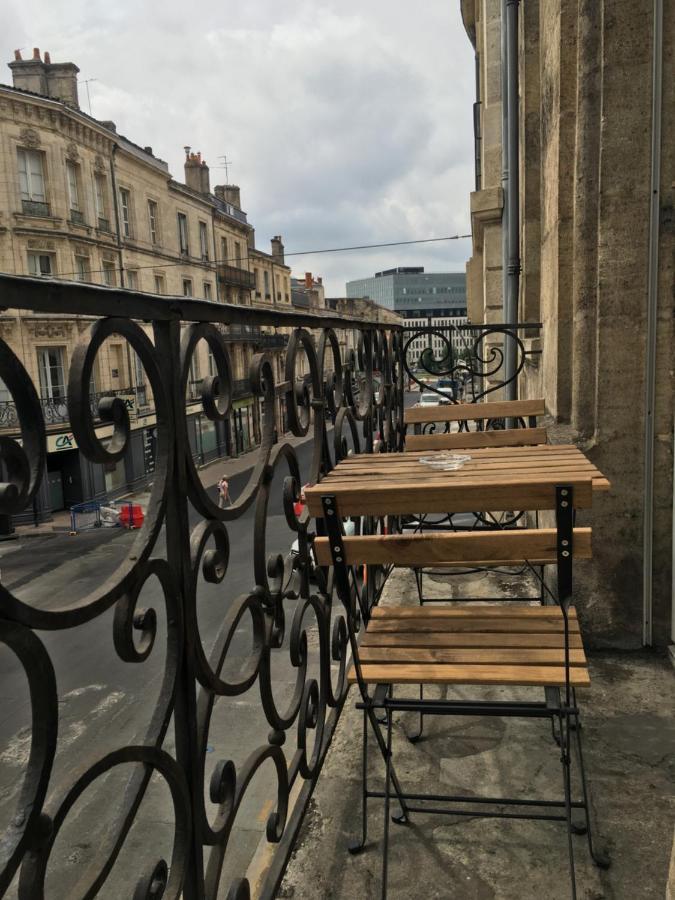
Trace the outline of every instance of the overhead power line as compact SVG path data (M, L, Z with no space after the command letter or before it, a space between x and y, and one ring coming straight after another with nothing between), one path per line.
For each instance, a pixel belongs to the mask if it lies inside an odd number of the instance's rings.
M398 241L330 248L314 249L299 251L285 251L283 256L288 257L358 251L368 249L373 249L451 241L469 238L473 235L469 233L443 237ZM195 263L201 264L204 268L213 271L218 264L236 265L241 269L241 263L257 258L249 255L236 258L219 259L212 263L205 265L199 260L184 259L170 263L156 263L140 266L126 266L125 269L136 271L151 269L155 270L176 267L185 267ZM68 273L58 273L57 277L63 278L80 274L78 271ZM102 269L90 269L88 274L100 274L106 270Z

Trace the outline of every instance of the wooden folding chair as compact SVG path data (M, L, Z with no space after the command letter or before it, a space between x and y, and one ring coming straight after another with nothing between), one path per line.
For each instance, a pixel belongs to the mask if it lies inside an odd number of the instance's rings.
M590 529L573 527L574 509L591 506L592 480L576 479L574 484L504 488L499 502L509 498L529 509L553 509L556 517L555 530L520 529L498 536L487 533L343 536L340 517L359 513L358 496L338 499L327 484L320 498L326 537L316 538L314 546L318 564L333 567L336 588L345 609L353 658L349 679L359 687L362 701L356 706L364 711L361 839L349 847L356 853L366 844L368 799L384 799L382 898L387 894L390 804L394 795L401 806L393 821L404 824L414 812L485 817L563 821L567 828L572 897L576 898L573 834L586 832L591 855L596 864L606 868L610 860L594 846L576 690L591 683L577 616L572 603L572 558L590 555ZM563 797L557 800L405 793L392 762L392 714L405 711L428 715L517 717L547 719L560 746L563 778ZM367 627L359 646L358 637L361 609L357 604L353 566L371 566L435 564L440 560L463 561L498 558L506 553L518 558L554 562L557 570L557 595L551 595L551 606L456 605L451 607L375 607L368 616ZM537 686L543 690L540 702L435 699L395 697L396 684ZM368 724L374 735L385 764L385 791L370 790L367 782ZM577 752L583 799L572 800L571 763L573 741ZM383 491L380 514L404 514L408 502L399 494L389 504ZM583 809L586 824L580 829L573 823L572 810ZM371 504L363 502L363 514L372 513ZM318 496L311 499L318 516ZM410 497L410 511L418 500Z
M405 435L405 451L414 453L434 450L469 451L473 449L519 447L547 443L547 433L545 428L537 426L537 417L545 414L545 401L541 399L530 400L502 401L406 408L404 415L404 424L413 426L415 433ZM426 596L424 592L424 577L430 574L424 566L415 566L414 571L419 604L445 602L454 598ZM477 518L472 527L485 528L516 527L519 516L512 516L504 521L491 521L490 515ZM436 518L420 517L407 525L414 530L437 529L442 523ZM459 567L446 565L448 577L463 573L468 569L480 569L497 568L486 563L477 563ZM448 528L467 528L453 520L453 511L448 511L445 520ZM425 427L436 428L436 423L443 424L446 430L441 433L421 433ZM502 560L502 566L525 566L521 561L508 559ZM541 583L543 573L532 570ZM524 598L513 597L516 602ZM513 427L505 428L511 422ZM454 425L458 431L451 431ZM495 597L499 601L505 598Z

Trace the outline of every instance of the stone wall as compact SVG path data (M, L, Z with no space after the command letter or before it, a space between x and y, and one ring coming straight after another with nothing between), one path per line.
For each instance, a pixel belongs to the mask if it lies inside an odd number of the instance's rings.
M599 499L593 511L594 560L578 569L579 603L594 643L639 647L643 632L642 609L646 331L651 159L652 2L644 0L542 0L537 4L520 3L521 254L523 263L520 300L520 320L543 322L541 365L529 365L521 384L522 396L544 395L554 423L553 440L577 442L612 481L612 491ZM673 428L673 210L675 169L675 82L673 66L675 3L664 0L662 159L657 370L653 580L654 643L669 643L672 588ZM481 306L486 319L498 309L486 261L485 228L473 217L474 254L468 269L469 307ZM478 51L499 53L499 41L484 42L480 37L493 31L486 19L500 15L490 0L476 0L472 7ZM484 119L483 142L492 148L501 138L501 124ZM493 173L481 194L497 184ZM489 228L501 232L494 220Z

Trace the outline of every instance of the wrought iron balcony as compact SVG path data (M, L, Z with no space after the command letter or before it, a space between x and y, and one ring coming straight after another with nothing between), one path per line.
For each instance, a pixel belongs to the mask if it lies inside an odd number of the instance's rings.
M106 218L98 217L97 224L98 230L104 232L111 233L110 221Z
M70 209L70 221L75 224L81 225L85 225L84 215L81 210Z
M79 452L101 479L143 452L153 461L144 525L124 548L119 568L89 571L93 586L85 596L15 596L3 581L0 603L0 639L9 645L11 659L2 670L8 684L28 684L34 727L20 792L0 797L0 894L19 878L27 896L44 896L46 872L57 883L77 884L76 895L91 896L103 889L112 896L248 897L247 864L230 837L249 822L266 822L260 837L275 853L259 895L273 897L346 697L349 654L345 614L323 569L314 569L311 552L313 521L296 513L303 481L316 481L350 452L397 451L403 447L404 369L414 378L419 368L404 358L405 341L400 326L336 315L210 303L186 297L176 304L158 303L156 295L0 274L3 304L31 313L88 316L94 321L71 355L67 380L69 425ZM0 491L0 515L16 515L38 501L46 471L47 429L54 417L65 415L66 402L45 408L22 360L0 339L0 378L12 396L15 438L6 435L2 447L7 481ZM219 507L214 489L204 487L194 462L184 402L197 345L208 342L218 374L200 382L200 437L209 439L219 421L246 449L258 432L257 461L229 506ZM82 671L86 687L99 677L82 667L107 665L104 651L115 653L113 668L128 680L131 668L144 695L120 693L114 719L102 703L95 718L96 737L83 755L65 742L59 748L58 778L52 775L59 733L73 711L61 702L54 658L67 645L71 677ZM91 393L96 360L113 335L138 356L153 396L155 421L140 449L124 405ZM253 352L247 379L233 380L232 346L222 327L289 329L279 396L276 369L265 352ZM90 834L91 853L82 864L73 826L86 791L88 803L112 810L102 829ZM152 794L152 814L160 818L172 849L159 859L156 831L138 828L151 779L169 790ZM115 865L128 837L141 866ZM102 442L95 433L102 420L114 431ZM428 369L451 365L447 357L425 360ZM125 786L110 803L114 772ZM246 410L231 401L250 394L256 399ZM88 723L85 693L77 712ZM130 725L121 737L120 710ZM371 599L375 578L362 587ZM285 430L300 440L284 443ZM483 368L477 378L497 377ZM301 457L301 439L311 442ZM83 666L75 657L83 647Z
M38 217L50 217L50 208L48 202L43 202L23 199L22 202L22 211L24 215Z
M148 392L146 386L138 386L112 390L91 392L89 396L89 404L92 417L100 423L100 401L105 398L121 397L126 403L128 413L133 414L142 408L146 414L151 411L147 404ZM39 403L46 427L57 425L69 425L69 418L65 388L63 392L50 397L39 397ZM0 401L0 431L16 430L20 423L19 413L15 401Z
M255 277L253 273L239 267L223 263L217 263L217 278L220 283L227 286L244 288L246 290L253 290L255 287Z

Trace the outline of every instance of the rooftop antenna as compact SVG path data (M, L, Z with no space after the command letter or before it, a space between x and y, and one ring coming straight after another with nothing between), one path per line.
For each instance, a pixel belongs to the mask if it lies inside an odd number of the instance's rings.
M84 80L77 82L80 83L85 84L89 109L89 114L92 115L92 111L89 86L90 82L93 82L99 80L96 78L92 78Z
M229 185L229 169L232 164L232 162L228 159L226 155L224 155L217 158L222 161L222 165L215 168L223 168L225 171L226 181Z

